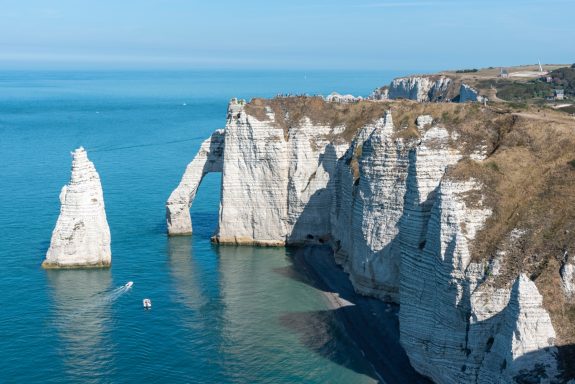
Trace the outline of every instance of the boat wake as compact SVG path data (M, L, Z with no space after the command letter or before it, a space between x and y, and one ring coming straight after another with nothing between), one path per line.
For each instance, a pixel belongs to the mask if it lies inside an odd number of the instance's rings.
M126 284L116 288L111 291L107 291L101 292L89 297L83 299L81 304L75 308L77 309L71 313L70 313L69 317L74 317L83 316L89 313L104 307L108 306L116 301L125 294L131 290L133 283L129 282Z
M117 300L118 299L123 295L131 290L132 286L129 281L129 283L120 287L119 287L108 293L105 293L101 299L102 300L101 304L110 304Z

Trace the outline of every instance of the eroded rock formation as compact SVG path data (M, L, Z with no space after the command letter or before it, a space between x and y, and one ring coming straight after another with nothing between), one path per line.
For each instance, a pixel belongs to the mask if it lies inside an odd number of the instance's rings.
M367 98L371 100L386 100L403 99L414 100L420 102L449 102L454 101L462 103L467 102L483 102L488 100L484 96L480 95L478 90L456 79L441 75L424 75L420 76L411 76L394 79L389 85L375 89Z
M415 100L419 102L426 101L436 101L446 99L447 92L452 81L450 78L442 76L438 77L421 76L411 76L413 77L400 78L393 80L389 87L389 98L394 99L404 98L405 99Z
M558 370L555 345L556 333L537 286L519 269L502 260L504 252L495 252L496 258L488 259L478 257L477 238L494 214L492 190L483 183L498 177L487 156L497 144L498 124L515 124L515 120L485 111L480 116L477 106L448 104L444 107L407 102L334 105L315 98L302 98L269 101L255 100L248 104L232 101L229 106L222 163L222 191L219 220L215 241L224 243L270 245L324 243L332 246L336 259L348 273L358 292L400 303L400 323L401 341L414 367L420 372L441 383L509 383L518 378L555 381ZM432 89L439 90L447 83L439 81L430 85L406 83L399 86L425 100ZM471 115L478 124L463 126ZM168 208L168 223L172 213Z
M484 96L479 95L479 91L466 84L462 83L460 87L459 96L459 102L463 103L466 102L482 102L486 99L485 98Z
M376 89L369 97L371 100L403 99L414 100L419 102L436 101L448 101L455 95L452 95L453 80L449 77L432 75L434 76L412 76L399 78L395 79L387 86Z
M210 172L221 172L224 147L224 130L216 130L208 139L203 142L198 152L192 161L187 167L185 172L178 186L171 194L166 204L166 214L168 235L183 235L192 233L192 223L190 213L190 209L200 184L204 176Z
M564 259L560 271L562 285L565 293L569 298L573 297L575 290L575 262L572 257L565 251L563 257Z
M102 188L99 176L93 164L88 158L85 149L81 147L72 152L72 169L70 183L62 188L60 195L61 211L52 235L51 242L42 266L46 268L72 268L95 267L107 267L111 265L110 232L106 217Z

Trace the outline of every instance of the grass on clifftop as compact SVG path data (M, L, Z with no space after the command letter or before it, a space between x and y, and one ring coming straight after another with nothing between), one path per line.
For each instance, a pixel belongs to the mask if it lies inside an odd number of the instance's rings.
M497 286L507 285L521 272L527 273L536 284L544 299L544 307L549 310L558 338L558 345L575 344L575 301L566 299L562 289L559 272L565 252L575 256L575 168L572 164L575 153L575 120L555 111L532 108L519 112L507 111L490 123L495 135L487 133L488 137L495 137L493 151L485 161L477 162L471 160L460 162L449 171L450 177L465 179L472 178L480 180L484 185L483 194L486 204L493 209L493 213L477 236L472 249L472 254L476 261L489 259L503 252L502 274L491 282Z
M360 128L383 116L386 110L391 110L396 130L395 137L407 140L418 138L420 134L415 123L418 115L432 115L435 124L443 126L458 137L450 145L467 155L482 149L488 156L484 161L476 161L466 158L448 170L448 177L462 180L477 179L483 184L482 196L484 204L492 209L493 213L473 242L472 253L475 261L488 260L504 252L502 274L490 283L497 285L508 285L522 272L527 273L536 283L544 299L544 305L549 311L558 336L558 345L575 344L575 300L568 300L562 292L559 272L565 251L575 256L575 120L561 112L524 104L492 103L486 108L476 104L436 103L417 103L409 100L382 102L365 101L349 104L329 103L318 97L293 97L268 100L255 99L246 106L246 112L260 120L268 120L265 111L268 106L275 114L278 128L283 128L286 140L291 129L297 129L303 117L308 117L313 123L334 127L344 125L343 133L332 136L332 140L351 142ZM476 204L481 196L468 196L469 204Z
M283 129L286 141L291 130L298 130L304 118L309 118L313 124L328 126L333 128L342 126L346 128L340 133L331 135L328 139L344 141L350 143L361 128L384 116L386 111L391 110L396 132L396 136L407 139L420 137L416 127L416 118L421 115L432 115L437 123L447 126L455 126L464 121L474 121L482 108L477 104L437 103L420 103L409 100L377 102L367 100L354 103L344 103L326 102L320 97L295 96L269 99L254 98L246 106L245 110L250 115L261 121L269 121L266 109L274 113L276 126ZM475 129L469 129L464 132L470 137L480 138Z
M340 126L345 126L345 131L333 139L340 139L350 142L361 127L383 116L385 111L390 107L384 103L362 102L345 104L325 102L322 97L293 96L295 97L280 97L272 99L265 99L257 98L250 101L246 106L246 112L261 121L267 121L266 108L271 109L275 116L275 124L284 130L284 136L287 140L290 131L298 128L305 117L309 118L315 125L324 125L333 128Z

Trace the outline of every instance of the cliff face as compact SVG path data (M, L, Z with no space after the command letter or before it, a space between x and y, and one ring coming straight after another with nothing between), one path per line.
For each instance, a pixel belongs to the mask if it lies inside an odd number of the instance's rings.
M542 281L562 281L565 292L572 290L572 265L566 262L560 272L528 255L536 248L524 240L525 234L537 226L530 198L540 198L534 186L535 179L522 176L520 156L533 152L550 164L563 164L556 153L542 155L539 134L527 119L504 112L481 109L478 105L363 102L354 104L325 103L317 98L254 100L249 104L233 101L229 107L224 143L219 227L214 240L226 243L272 245L319 243L331 244L336 257L359 292L400 303L400 339L415 369L441 383L497 383L523 379L555 378L558 373L556 339L569 340L570 334L562 325L558 336L553 325L567 321L550 303L549 299L570 305L568 294L552 297L562 286L540 292ZM529 166L533 174L550 174L544 167ZM568 132L557 128L555 134L568 141ZM529 137L529 147L516 143ZM573 215L560 222L567 228ZM524 191L511 189L524 184Z
M420 102L437 102L454 101L462 103L467 102L483 102L486 98L480 95L478 90L462 82L461 79L455 79L447 76L439 75L424 75L420 76L411 76L394 79L389 85L375 89L368 98L372 100L392 100L403 99L412 100Z
M344 143L330 142L329 137L340 128L314 124L304 117L297 127L286 132L276 117L276 113L268 106L258 106L263 114L259 119L247 113L244 104L233 102L229 105L223 165L222 192L218 233L215 238L220 243L271 245L295 244L315 240L326 239L329 235L329 211L333 194L333 181L330 176L334 171L337 159L348 146Z
M103 195L100 179L92 162L88 159L86 151L81 147L72 152L72 169L70 183L62 188L60 195L61 209L51 240L50 247L47 252L45 261L41 265L45 268L103 267L111 266L110 232L106 217Z
M389 87L389 92L388 97L391 99L397 99L401 98L405 99L414 100L419 102L426 101L433 101L446 100L448 92L452 82L452 79L442 76L438 77L420 76L413 76L411 77L399 78L392 81Z
M466 84L462 83L460 87L459 95L459 102L483 102L485 99L485 97L479 95L479 91L473 88Z

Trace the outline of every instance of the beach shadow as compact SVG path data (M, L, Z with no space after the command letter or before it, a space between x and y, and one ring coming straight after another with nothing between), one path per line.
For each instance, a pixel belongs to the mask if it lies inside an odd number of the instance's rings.
M362 351L347 334L345 326L340 320L336 310L327 310L323 311L317 311L289 313L282 315L279 319L281 325L287 329L297 334L302 345L321 356L328 359L357 373L370 377L375 380L380 379L374 368L362 353Z
M362 296L356 293L346 273L335 263L331 248L324 246L309 246L302 248L288 248L288 256L292 262L292 266L273 270L277 273L312 287L338 299L343 306L328 310L305 312L293 312L282 315L279 320L282 325L298 335L302 344L319 355L362 375L366 375L380 382L392 383L431 383L426 378L420 375L411 367L408 357L399 342L398 306L373 298Z

